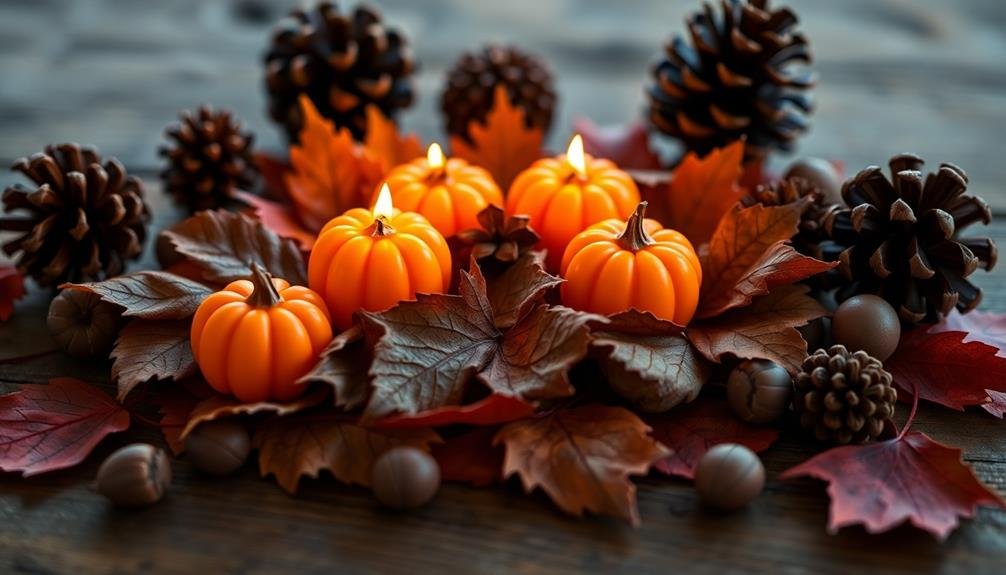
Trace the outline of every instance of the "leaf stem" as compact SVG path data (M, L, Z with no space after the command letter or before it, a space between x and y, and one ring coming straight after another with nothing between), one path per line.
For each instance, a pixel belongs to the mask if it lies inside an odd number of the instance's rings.
M653 239L645 230L645 211L649 202L643 201L638 204L633 214L627 219L625 229L616 239L621 246L628 251L635 252L655 243Z
M919 403L918 391L916 383L913 381L911 382L912 388L913 404L907 419L900 432L897 437L897 440L900 440L906 435L914 421Z

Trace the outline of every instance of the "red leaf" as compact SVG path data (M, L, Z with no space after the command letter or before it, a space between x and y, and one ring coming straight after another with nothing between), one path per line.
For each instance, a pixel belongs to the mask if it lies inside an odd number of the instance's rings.
M495 425L529 417L534 413L535 407L519 398L497 394L493 394L483 399L463 406L447 406L431 409L414 414L396 414L376 420L372 423L373 427L389 429L393 428L434 427L456 424L463 424L479 426Z
M962 343L967 334L956 331L929 333L923 327L903 334L897 351L885 364L885 368L893 375L894 383L903 394L902 398L911 396L913 387L917 388L920 398L959 410L967 406L981 405L990 401L988 390L1006 391L1006 359L996 356L996 348L978 342Z
M658 170L661 166L660 159L650 146L648 133L643 123L635 122L631 124L600 127L588 118L581 117L574 120L574 131L582 136L585 152L591 156L610 160L623 170Z
M965 315L953 310L943 321L929 329L929 333L937 333L951 331L965 332L967 336L963 339L964 343L975 341L997 348L997 356L1006 358L1006 314L973 311Z
M13 305L15 301L22 298L25 294L24 282L23 277L14 266L4 265L0 265L0 321L5 322L10 318L13 312Z
M993 390L985 390L988 392L991 402L983 404L981 407L994 416L1002 420L1006 414L1006 393Z
M735 443L743 445L756 452L764 451L779 438L780 432L777 428L748 424L734 416L725 400L703 396L693 402L666 413L643 418L652 429L652 436L674 453L653 465L657 470L667 474L693 479L695 466L709 448L722 443Z
M911 432L903 437L869 445L838 447L825 452L783 473L779 478L812 477L829 482L828 493L831 499L829 532L833 533L845 526L862 524L869 533L879 533L889 530L906 521L943 539L958 526L958 517L972 518L978 505L1006 507L1006 503L993 491L978 480L971 469L961 461L961 450L937 443L921 432Z
M130 414L110 397L95 387L79 380L70 378L51 379L48 385L24 385L19 391L0 397L0 470L21 473L25 477L74 466L82 461L106 435L129 428Z
M439 464L442 481L467 483L477 486L486 486L502 480L504 452L503 447L493 444L493 439L498 430L494 427L478 427L460 435L444 439L443 443L433 445L431 453Z
M234 197L251 207L251 214L267 228L280 237L294 240L302 251L310 253L316 239L316 233L305 228L297 217L295 211L287 205L250 194L239 190L234 193Z

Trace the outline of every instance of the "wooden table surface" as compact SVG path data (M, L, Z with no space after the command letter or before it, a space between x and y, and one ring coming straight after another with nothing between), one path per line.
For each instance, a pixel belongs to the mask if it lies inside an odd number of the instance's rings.
M0 573L92 573L445 572L783 572L846 573L855 568L900 572L1001 573L1006 560L1006 512L982 510L941 545L925 533L906 527L872 537L856 526L828 536L825 485L813 481L779 482L776 475L813 454L815 445L786 437L763 455L770 478L764 495L739 514L721 515L702 510L689 483L652 477L639 480L640 529L601 519L576 520L562 515L542 494L524 495L516 483L492 490L446 485L433 504L415 514L399 515L381 510L366 491L327 480L307 481L297 499L287 496L270 481L258 479L251 463L234 477L211 479L196 473L184 459L176 461L174 490L162 504L135 513L113 510L87 486L103 456L129 439L158 440L156 430L138 430L106 441L82 467L26 480L0 474ZM160 130L183 108L205 102L233 108L267 148L280 149L280 137L264 117L260 61L270 23L295 2L166 0L154 3L119 0L5 0L0 3L0 163L63 139L96 145L148 179L157 228L178 219L155 184ZM821 77L813 129L800 152L844 160L851 172L901 151L916 151L933 162L954 161L970 172L973 190L1006 215L1006 163L1001 160L1006 111L1006 5L998 0L853 0L840 2L793 1L816 50ZM601 123L623 122L639 115L647 67L660 45L697 2L652 0L626 2L513 0L495 2L394 0L380 3L387 17L409 31L423 67L418 79L420 102L403 120L427 140L440 136L437 96L445 70L460 51L486 40L512 41L544 55L556 70L562 103L551 143L565 141L574 116L589 116ZM914 427L959 448L982 479L1006 495L1006 424L976 409L962 413L924 405ZM17 305L15 318L0 327L0 360L52 347L43 320L50 295L36 290ZM108 364L86 364L54 354L34 360L0 364L0 384L6 388L67 375L108 386ZM1006 311L1006 265L976 278L986 291L985 308ZM1006 246L1005 218L991 227L991 236ZM0 187L17 179L3 172Z

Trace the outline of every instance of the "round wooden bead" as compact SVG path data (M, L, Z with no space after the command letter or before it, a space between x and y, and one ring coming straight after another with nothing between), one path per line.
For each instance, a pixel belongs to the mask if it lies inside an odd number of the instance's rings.
M403 510L418 508L427 503L436 495L440 485L440 469L435 459L427 453L413 447L400 446L391 449L382 454L374 463L371 477L373 493L380 503L392 509Z
M841 194L842 181L838 171L832 163L822 158L809 157L800 159L791 164L784 175L784 179L795 177L802 178L812 183L824 197L827 203L842 203Z
M185 438L185 453L188 459L200 470L208 474L220 476L232 473L241 467L246 460L251 449L250 435L242 423L234 419L225 419L201 424Z
M96 490L116 505L126 507L139 507L152 504L160 500L170 485L172 477L170 461L164 450L148 444L137 443L121 448L109 456L100 466L95 483Z
M767 423L778 419L787 409L790 403L792 394L792 378L786 370L774 362L763 360L747 360L740 363L731 373L728 379L727 390L728 402L734 414L743 421L754 423Z
M764 467L756 454L746 447L738 444L719 444L707 451L699 461L696 467L694 476L695 486L701 500L706 505L723 510L736 510L746 505L760 494L764 486L765 478Z
M850 352L863 351L882 362L887 360L897 349L901 333L901 326L897 311L884 299L875 295L866 294L852 297L845 301L836 309L832 321L832 334L834 343L844 345Z

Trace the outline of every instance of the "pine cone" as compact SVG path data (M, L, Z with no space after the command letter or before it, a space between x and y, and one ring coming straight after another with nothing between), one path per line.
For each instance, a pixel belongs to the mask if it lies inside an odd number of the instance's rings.
M476 228L462 231L456 235L460 243L471 247L473 256L480 260L492 258L503 264L511 263L536 245L541 237L529 226L529 217L522 215L504 217L504 210L494 205L488 205L477 216L481 229Z
M963 170L951 164L944 164L924 178L921 171L924 161L915 155L906 154L893 157L889 163L894 182L888 180L878 166L866 168L843 185L842 196L848 207L833 213L825 221L826 231L839 245L850 246L838 256L839 268L848 281L838 292L839 301L864 292L879 295L892 305L905 323L936 322L955 307L964 314L977 306L983 291L966 279L979 267L990 271L996 263L997 247L989 237L960 237L964 229L977 222L990 223L992 214L988 205L980 198L966 194L968 179Z
M554 90L552 74L539 58L511 46L487 45L478 53L465 53L448 73L447 83L441 98L441 108L447 120L447 132L470 141L469 126L471 122L484 123L493 106L497 86L505 87L511 103L525 112L525 123L528 128L538 128L545 134L550 128L557 98Z
M701 155L746 136L746 155L749 160L760 160L772 149L791 150L794 141L807 127L806 116L813 108L806 90L814 85L814 75L807 69L812 59L806 38L794 29L798 18L787 8L771 11L766 0L721 0L721 10L719 14L707 3L704 12L693 14L687 21L692 45L678 35L665 47L665 57L658 62L652 72L655 82L648 90L650 104L649 120L656 129L683 142L687 149Z
M310 97L320 114L332 120L336 126L348 128L357 140L362 140L366 132L366 106L374 104L389 118L393 118L398 109L410 106L413 100L413 89L410 77L415 67L407 40L398 30L385 27L377 11L367 6L358 6L351 14L342 13L333 2L322 2L312 9L296 9L276 27L265 61L270 116L284 126L291 141L296 141L302 122L298 96L304 94Z
M38 186L33 191L17 183L3 191L4 212L24 211L26 218L0 219L0 231L24 232L20 236L4 244L3 249L9 256L21 252L17 262L19 270L44 286L106 278L118 275L125 269L126 260L139 258L146 237L149 212L143 198L143 186L140 179L127 175L121 163L113 157L103 163L96 150L69 143L47 147L45 152L16 160L11 169L22 172Z
M794 381L795 394L793 403L802 427L813 432L818 440L840 444L863 443L881 435L887 422L893 416L898 393L892 386L892 375L884 370L881 362L861 350L851 354L843 345L836 345L826 350L820 349L805 359L801 371Z
M828 240L823 224L828 215L841 208L836 205L827 203L823 194L819 192L816 186L804 178L796 177L782 180L770 185L759 185L748 195L741 199L741 204L746 207L758 204L766 206L783 206L799 201L808 196L811 200L802 214L797 233L792 240L793 247L802 254L820 259L824 258L822 244Z
M177 204L186 206L191 214L200 210L219 208L227 204L233 191L238 189L247 190L255 183L256 171L251 152L254 136L250 133L243 131L230 112L225 110L215 111L204 105L195 113L184 111L180 116L180 122L167 128L165 134L171 145L160 147L159 154L168 159L168 165L161 175L165 188L174 198Z

